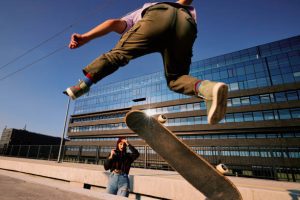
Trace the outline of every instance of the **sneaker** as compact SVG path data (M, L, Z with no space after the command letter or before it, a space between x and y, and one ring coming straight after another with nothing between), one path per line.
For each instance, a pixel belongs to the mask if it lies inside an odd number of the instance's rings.
M89 87L84 81L80 80L78 84L74 86L67 88L63 93L67 95L73 99L74 100L79 97L88 92L89 91Z
M205 81L202 81L200 86L198 89L199 91L198 96L204 99L206 104L207 112L207 116L208 124L216 124L224 118L226 113L227 105L228 87L225 83L219 82L214 82L207 80L203 80Z

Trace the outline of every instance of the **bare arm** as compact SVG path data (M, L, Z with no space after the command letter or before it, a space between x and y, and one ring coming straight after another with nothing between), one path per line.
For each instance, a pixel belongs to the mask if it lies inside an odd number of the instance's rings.
M118 19L109 19L95 27L89 31L83 34L80 34L76 33L71 36L71 39L68 47L72 49L77 48L85 44L91 40L95 39L95 38L103 36L111 32L115 32L120 34L124 31L126 27L126 23L124 20Z

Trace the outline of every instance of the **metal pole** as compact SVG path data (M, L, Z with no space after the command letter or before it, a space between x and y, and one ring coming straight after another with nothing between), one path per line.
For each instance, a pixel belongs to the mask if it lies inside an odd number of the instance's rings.
M36 159L38 159L40 152L41 145L38 145L38 150Z
M52 149L52 145L50 145L49 155L48 156L48 160L52 159L51 158Z
M29 156L30 148L31 146L29 144L27 153L26 156L27 159Z
M21 156L20 155L21 145L19 145L19 148L17 157Z
M147 162L148 157L147 153L148 155L147 147L145 144L144 149L144 167L146 170L147 166Z
M60 145L59 152L57 160L57 162L61 162L61 153L64 139L65 133L67 122L69 110L70 100L70 98L68 98L67 109L65 119L63 132L61 137L61 141Z

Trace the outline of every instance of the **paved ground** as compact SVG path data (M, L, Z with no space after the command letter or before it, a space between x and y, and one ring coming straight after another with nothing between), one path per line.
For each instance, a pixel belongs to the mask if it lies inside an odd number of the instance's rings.
M0 168L0 200L121 200L128 199L123 197L112 195L107 194L104 189L92 190L84 189L75 185L72 185L68 182L36 176L28 174L20 173L11 171L1 170Z
M1 200L76 200L96 200L98 199L79 194L70 192L66 192L57 188L49 187L44 185L26 182L26 181L6 176L0 175L0 188Z

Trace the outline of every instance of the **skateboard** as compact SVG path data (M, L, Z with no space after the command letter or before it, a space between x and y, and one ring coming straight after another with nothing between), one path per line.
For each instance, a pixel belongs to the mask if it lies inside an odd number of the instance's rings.
M167 162L192 185L206 196L209 200L241 200L242 198L240 193L236 187L232 182L200 156L193 151L185 144L180 140L176 136L154 117L146 115L143 111L133 110L126 114L125 120L128 127L146 141L151 148L157 153Z

